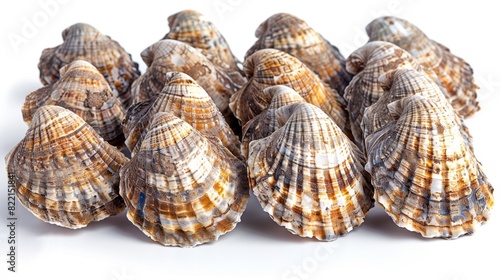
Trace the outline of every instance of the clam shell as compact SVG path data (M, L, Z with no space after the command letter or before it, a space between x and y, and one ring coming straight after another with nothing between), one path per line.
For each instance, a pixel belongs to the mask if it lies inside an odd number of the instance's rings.
M248 175L251 188L263 208L276 223L303 237L314 237L320 240L330 241L349 232L362 223L367 212L373 205L373 191L363 175L364 157L360 151L322 110L308 103L301 103L288 106L294 106L284 126L267 137L249 142Z
M480 109L478 104L476 91L478 87L474 81L473 70L469 64L463 59L451 53L448 48L428 38L422 31L412 24L405 20L394 17L381 17L372 21L366 28L370 41L378 40L392 42L412 54L419 63L425 67L432 69L438 76L443 86L446 88L453 106L459 113L465 117L471 116Z
M348 85L352 77L346 70L345 65L345 59L337 48L332 45L304 21L290 14L284 13L279 13L273 15L263 22L256 30L255 35L258 39L254 44L247 52L245 57L248 57L260 49L271 48L277 49L285 52L297 58L313 71L326 83L342 95L346 86Z
M142 142L147 133L146 129L156 113L163 112L168 112L185 121L211 140L219 143L227 148L236 156L240 156L240 141L226 122L213 101L204 89L200 86L190 77L186 74L178 72L170 72L166 74L166 84L161 93L150 100L141 102L134 104L128 112L124 124L124 130L126 137L126 144L130 151L134 154L138 152Z
M493 204L493 189L469 146L462 136L460 124L456 120L455 113L432 99L417 95L412 95L389 104L389 112L395 119L375 133L366 138L368 156L367 171L371 173L377 200L397 225L419 233L425 237L456 238L465 234L473 233L479 224L487 221Z
M123 145L124 139L122 127L122 123L125 114L121 105L120 101L116 98L104 77L94 66L87 62L82 60L76 60L64 66L60 70L60 79L53 84L39 89L31 93L27 96L22 109L23 119L29 125L37 109L45 105L58 105L74 112L92 126L101 137L113 145L118 146Z
M116 94L126 110L132 103L132 97L130 90L132 83L140 74L138 68L138 64L133 61L130 55L122 47L119 43L113 40L108 36L104 35L91 25L83 23L77 23L67 28L62 32L63 42L62 44L52 48L48 48L43 50L38 66L40 73L40 80L45 85L49 85L55 83L60 77L59 69L75 60L83 60L87 61L96 67L107 80L111 88Z
M217 240L219 236L234 229L246 206L249 195L248 183L245 165L223 147L208 140L188 124L170 113L157 113L150 124L148 132L139 151L121 170L120 192L128 208L127 216L129 220L151 238L163 245L189 247Z
M106 142L82 119L72 112L59 106L48 105L42 107L36 112L23 140L6 156L7 172L14 174L16 195L20 203L37 217L46 222L73 229L84 227L93 221L98 221L110 216L116 215L123 211L125 207L124 201L119 195L119 170L128 160L121 152Z

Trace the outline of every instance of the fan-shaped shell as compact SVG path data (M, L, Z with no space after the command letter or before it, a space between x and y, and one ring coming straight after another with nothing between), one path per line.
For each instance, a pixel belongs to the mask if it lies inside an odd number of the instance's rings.
M134 104L128 112L127 117L124 122L124 131L127 138L126 144L130 151L134 154L138 152L142 142L147 133L146 128L156 113L163 112L168 112L180 118L188 123L204 135L213 141L219 143L227 148L236 156L240 156L240 143L238 138L233 132L226 122L213 101L203 88L196 83L193 79L186 74L178 72L170 72L166 74L166 84L161 93L149 100Z
M345 59L337 48L332 45L304 21L290 14L284 13L279 13L273 15L263 22L256 30L255 35L258 39L251 48L246 52L246 58L260 49L271 48L283 51L297 58L313 71L326 83L342 95L346 86L348 85L352 77L345 69Z
M487 221L493 204L493 189L475 156L462 136L460 124L456 120L455 113L432 99L417 95L412 95L396 101L388 106L394 120L375 133L367 137L366 142L368 154L367 170L372 176L372 183L375 189L377 200L398 226L417 232L426 237L456 238L462 235L474 232L479 224Z
M473 70L469 64L461 58L452 54L448 48L428 38L422 31L412 24L405 20L394 17L381 17L372 21L366 28L370 41L378 40L391 42L404 49L414 56L417 61L423 66L431 69L436 73L444 87L446 88L453 106L462 116L467 117L473 114L480 109L477 99L477 86L474 80L473 74Z
M357 147L348 139L336 125L322 110L308 103L289 105L295 107L284 126L267 137L249 143L248 170L250 185L261 205L274 221L295 234L305 237L314 237L320 240L330 241L350 231L362 223L366 213L373 205L373 191L363 176L364 157Z
M6 157L7 171L15 176L15 187L16 195L21 204L40 219L46 222L73 229L84 227L92 221L98 221L110 216L116 215L123 211L125 205L118 192L119 182L119 169L129 160L114 147L107 143L82 119L72 112L59 106L46 105L42 107L36 112L23 140Z
M130 90L132 83L140 74L138 68L138 64L133 61L130 55L122 47L119 43L113 40L108 36L104 35L91 25L83 23L77 23L67 28L62 32L63 42L62 44L52 48L48 48L43 50L38 66L40 73L40 80L45 85L49 85L55 83L60 77L59 69L75 60L83 60L87 61L96 67L106 79L126 110L132 103L132 98Z
M116 146L122 146L124 139L122 127L122 123L125 114L120 103L113 93L106 80L94 66L87 62L82 60L76 60L62 67L60 71L61 75L60 79L53 84L39 89L33 92L28 95L22 108L23 117L25 122L30 124L33 116L37 109L45 105L57 105L65 108L71 110L90 124L103 139Z
M164 245L187 247L214 241L221 235L234 229L246 206L249 194L245 165L230 153L227 149L208 140L187 123L169 113L157 113L151 123L147 134L141 145L140 151L121 169L120 191L128 207L127 218L148 236Z

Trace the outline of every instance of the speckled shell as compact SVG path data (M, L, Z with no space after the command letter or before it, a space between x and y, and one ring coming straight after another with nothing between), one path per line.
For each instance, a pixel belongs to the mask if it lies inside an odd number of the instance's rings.
M452 54L448 48L428 38L422 31L412 24L405 20L394 17L381 17L372 21L366 28L370 41L378 40L392 42L412 54L419 63L425 67L432 69L438 76L443 86L446 88L453 106L459 113L465 117L470 116L480 109L478 104L476 91L478 87L474 81L473 70L469 64L461 58Z
M166 74L167 83L160 94L147 101L140 102L133 105L127 113L127 116L124 122L124 130L126 137L126 144L130 151L134 154L138 152L142 142L147 133L146 129L156 113L163 112L168 112L180 118L188 123L200 132L205 136L229 149L236 156L240 156L240 141L226 122L213 101L203 88L196 83L193 79L186 74L178 72L170 72Z
M301 237L314 237L320 240L330 241L349 232L362 223L367 212L373 205L373 191L363 175L365 158L360 151L322 110L308 103L289 105L295 107L284 126L267 137L252 141L249 146L248 169L250 186L263 208L275 222Z
M95 129L98 134L111 144L117 146L123 145L124 139L122 124L125 114L120 102L113 93L106 80L94 66L87 62L82 60L76 60L62 67L60 71L61 78L53 84L39 89L33 92L28 95L22 108L23 119L29 125L36 110L42 106L47 105L57 105L63 107L72 111L82 118Z
M189 247L217 240L219 236L234 229L246 206L249 195L248 183L245 165L225 148L206 139L200 133L185 122L171 114L165 112L156 114L151 123L140 150L121 170L120 192L128 208L127 216L129 220L151 238L163 245Z
M398 226L417 232L426 237L456 238L462 235L473 233L479 224L487 221L494 203L493 190L484 173L480 164L461 135L460 124L456 122L455 113L431 99L413 94L388 105L394 120L366 139L368 154L367 171L371 173L377 200Z
M84 227L93 221L98 221L110 216L116 215L123 211L125 207L124 201L119 195L119 170L128 160L121 152L106 142L82 119L72 112L59 106L48 105L42 107L36 112L23 140L6 156L7 171L14 176L16 195L20 203L37 217L46 222L73 229Z
M63 42L61 45L43 50L38 66L40 73L40 80L45 85L49 85L55 83L60 77L60 68L69 63L75 60L85 60L89 62L93 65L101 72L108 82L112 90L116 93L124 108L127 109L132 103L132 97L130 91L132 83L140 74L138 68L138 64L133 61L130 55L122 47L119 43L113 40L108 36L104 35L92 26L84 23L77 23L67 28L62 32Z
M252 47L246 52L246 57L261 49L272 48L283 51L297 58L318 75L321 79L338 92L343 95L345 87L348 85L352 77L345 69L345 59L337 48L332 45L304 21L292 15L285 13L278 13L270 17L257 28L255 35L258 39Z
M264 49L256 52L245 60L244 65L244 71L250 81L231 97L230 108L243 126L250 120L267 108L272 97L262 91L266 88L275 85L284 85L290 87L298 93L308 102L318 107L331 117L344 132L350 129L347 120L347 114L345 110L346 102L335 90L328 87L324 82L319 79L317 75L296 58L284 52L274 49Z
M226 70L228 74L232 72L236 72L235 75L241 75L241 70L238 66L240 63L234 55L225 39L213 23L205 18L201 13L193 10L184 10L170 16L168 19L170 30L164 37L163 39L172 39L184 42L201 51L210 61Z
M235 119L228 105L231 95L243 86L245 79L235 80L230 78L223 69L215 65L200 52L187 44L179 41L166 39L155 43L143 51L141 55L148 68L144 74L133 83L132 90L137 102L145 101L160 93L166 83L166 72L184 72L190 76L201 86L205 89L225 118L230 125L234 123Z

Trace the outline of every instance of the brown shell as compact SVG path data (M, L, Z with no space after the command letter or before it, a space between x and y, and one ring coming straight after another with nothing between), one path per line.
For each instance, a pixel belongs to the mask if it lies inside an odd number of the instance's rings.
M273 97L262 91L266 88L275 85L284 85L290 87L298 93L308 102L318 107L331 117L343 131L349 131L349 126L345 109L346 104L344 99L335 90L328 87L324 82L319 79L317 75L296 58L284 52L274 49L264 49L256 52L245 60L244 65L244 71L249 79L245 86L243 87L231 97L230 108L243 125L267 108L272 98Z
M91 64L82 60L76 60L64 66L60 70L60 79L53 84L39 89L33 92L28 95L22 108L23 119L29 125L37 109L45 105L58 105L74 112L92 126L100 136L111 144L117 146L123 145L124 139L122 127L122 122L125 114L120 102L113 93L107 82L100 72Z
M261 205L276 223L303 237L314 237L320 240L330 241L347 233L362 223L367 212L373 205L373 191L363 175L364 157L360 151L322 110L308 103L289 105L294 107L284 125L269 136L261 139L252 141L249 146L248 169L250 185Z
M279 13L273 15L263 22L256 30L255 35L258 39L254 44L247 52L245 57L248 57L260 49L271 48L277 49L285 52L297 58L313 71L326 83L342 95L352 77L346 70L345 65L345 59L337 48L332 45L304 21L290 14L284 13Z
M73 229L84 227L92 221L98 221L110 216L116 215L123 211L125 207L124 201L119 195L119 170L128 160L121 152L106 142L82 119L72 112L59 106L48 105L42 107L36 112L23 140L6 157L7 171L14 176L16 195L20 203L37 217L46 222Z
M371 173L377 200L397 225L419 233L425 237L457 238L462 235L473 233L479 224L487 221L494 203L493 189L469 146L462 136L460 124L456 121L455 112L432 99L417 95L412 95L389 104L389 113L393 116L394 120L366 139L368 155L367 171Z
M45 85L54 84L60 77L59 69L75 60L83 60L87 61L96 67L107 80L112 90L115 92L125 109L132 104L132 98L130 90L133 81L139 77L140 73L138 69L138 64L133 61L130 55L122 47L119 43L113 40L108 36L104 35L92 26L84 23L77 23L67 28L62 32L63 42L62 44L52 48L48 48L43 50L38 66L40 73L40 80Z
M185 121L211 140L219 143L227 148L236 156L240 156L240 141L226 122L213 101L203 88L196 83L193 79L186 74L178 72L170 72L166 74L166 84L161 93L149 100L134 104L127 113L127 116L124 122L124 130L126 137L126 144L130 151L134 154L138 152L142 142L147 133L146 129L156 113L163 112L168 112Z
M157 113L151 122L146 136L139 151L121 170L120 192L128 208L127 216L129 220L151 238L163 245L189 247L217 240L219 236L234 229L246 207L249 191L245 165L225 148L206 139L195 129L185 122L170 113Z
M394 17L381 17L372 21L366 28L370 41L386 41L391 42L404 49L414 56L417 61L423 66L431 69L436 73L444 87L446 88L453 106L459 113L465 117L471 116L480 109L478 104L476 91L478 87L474 81L473 70L469 64L461 58L452 54L448 48L428 38L422 31L412 24L405 20Z

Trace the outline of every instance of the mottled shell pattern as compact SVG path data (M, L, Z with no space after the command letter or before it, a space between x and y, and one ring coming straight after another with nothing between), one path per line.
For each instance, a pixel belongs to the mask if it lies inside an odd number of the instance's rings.
M395 119L376 132L366 138L368 154L367 171L371 174L377 200L397 225L419 233L425 237L457 238L462 235L473 233L480 224L487 221L494 203L493 196L493 189L485 175L480 164L462 136L460 124L456 122L455 112L445 107L430 98L418 95L412 95L388 104L389 112Z
M204 137L195 129L185 122L171 114L163 112L156 114L151 122L139 152L121 170L120 192L128 208L127 218L150 238L164 245L173 246L190 247L217 240L219 236L233 230L245 209L249 196L248 182L245 165L225 148L212 142Z
M40 80L45 85L49 85L55 83L60 77L59 69L75 60L83 60L87 61L96 67L107 80L111 88L116 94L125 110L131 105L133 100L130 92L130 88L134 80L139 77L140 73L138 69L138 64L133 61L130 55L122 47L119 43L113 40L108 36L104 35L92 26L84 23L77 23L67 28L62 32L63 42L61 45L43 50L38 66L40 73Z
M126 136L126 145L134 156L139 150L142 142L147 133L146 129L156 113L163 112L168 112L185 121L206 137L217 143L226 147L236 156L240 156L240 142L237 136L233 132L218 109L213 101L204 89L200 86L190 77L186 74L178 72L170 72L166 74L167 83L160 94L147 101L140 102L133 105L127 113L127 116L124 122L124 132Z
M92 126L100 136L111 144L117 146L121 146L124 140L122 124L125 114L120 102L115 96L108 83L102 75L94 66L87 62L82 60L76 60L64 66L60 70L60 79L53 84L41 88L29 94L26 98L22 110L24 121L29 125L37 109L45 105L58 105L74 112Z
M348 131L350 128L347 119L347 113L345 110L346 103L342 96L336 91L327 85L311 70L296 58L284 52L274 49L264 49L256 52L245 60L244 65L244 71L249 80L242 88L231 97L230 108L243 126L251 119L259 114L269 106L272 97L262 91L269 86L278 85L284 85L290 87L298 93L308 102L320 108L335 121L338 126L344 131Z
M201 86L202 86L213 100L227 121L231 126L235 121L234 117L229 107L229 101L234 92L240 89L246 80L242 79L238 81L232 79L227 75L223 69L215 65L200 52L187 44L176 40L165 39L157 42L145 49L141 54L142 58L148 67L145 73L133 83L132 90L137 102L145 101L160 93L166 83L166 72L182 72L187 74L191 77Z
M163 39L172 39L184 42L201 51L210 61L226 70L231 77L231 72L235 72L234 75L240 75L241 70L238 66L240 63L236 57L233 54L226 40L212 22L206 19L204 15L196 11L190 10L184 10L170 16L168 19L170 30L164 37Z
M251 188L263 208L275 222L301 237L314 237L320 240L330 241L349 232L362 223L368 210L373 207L373 191L364 176L364 157L360 151L325 113L315 106L307 103L288 105L294 107L286 121L285 125L267 137L249 142L248 173Z
M72 112L59 106L48 105L42 107L36 112L23 140L12 150L6 158L7 170L15 176L15 187L16 195L21 204L40 219L46 222L73 229L84 227L93 221L98 221L110 216L116 215L123 211L125 207L124 201L119 194L119 170L128 160L121 152L106 142L82 119Z
M448 48L428 38L422 31L412 24L405 20L394 17L381 17L372 21L366 28L370 41L386 41L391 42L404 49L414 56L417 61L423 66L432 69L438 76L442 84L447 90L451 102L453 106L459 113L465 117L471 116L480 109L478 104L476 91L478 87L474 81L473 70L469 64L461 58L451 53Z
M349 83L352 77L346 70L345 65L345 59L337 48L331 44L305 22L305 21L287 13L279 13L273 15L263 22L256 30L255 35L258 39L254 44L247 52L245 57L248 57L260 49L271 48L277 49L285 52L297 58L313 71L326 83L343 96L344 90Z

